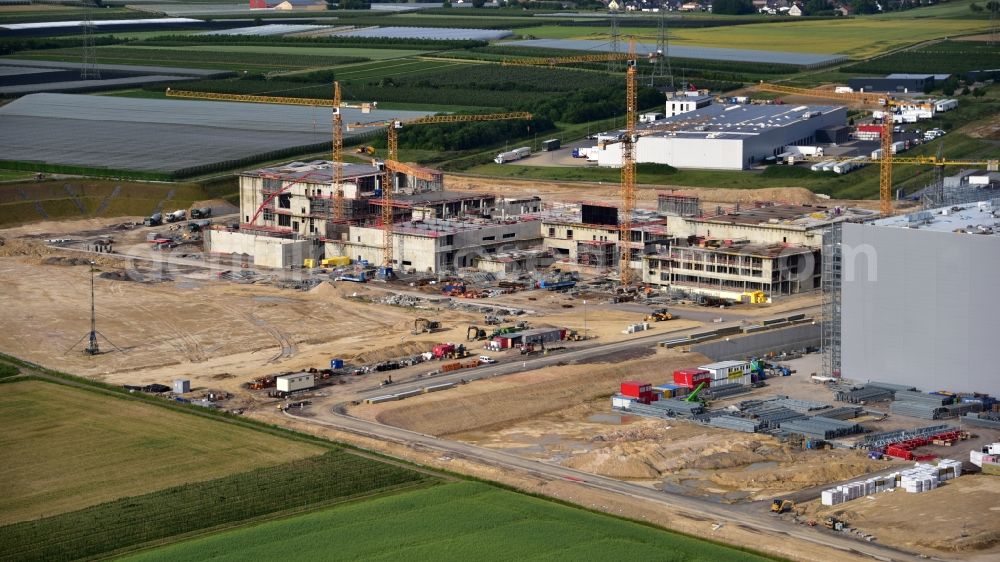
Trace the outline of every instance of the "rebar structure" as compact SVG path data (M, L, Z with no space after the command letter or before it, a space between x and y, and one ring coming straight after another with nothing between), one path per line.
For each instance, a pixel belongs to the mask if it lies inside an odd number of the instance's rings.
M84 12L82 24L83 32L82 57L81 66L81 80L98 80L101 78L99 69L96 60L96 51L94 37L94 25L90 16L90 8L89 5Z
M841 373L841 343L842 325L841 321L842 285L842 225L838 223L833 225L823 233L822 250L822 278L821 282L822 292L821 335L822 369L825 376L839 377Z

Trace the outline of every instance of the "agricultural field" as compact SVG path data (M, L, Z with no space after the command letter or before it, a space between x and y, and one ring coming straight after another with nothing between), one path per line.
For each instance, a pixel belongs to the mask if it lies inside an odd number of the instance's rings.
M143 216L151 213L160 205L187 208L196 202L210 198L197 184L159 184L122 181L73 179L75 180L25 181L0 184L0 224L5 226L40 220L97 217ZM9 174L13 180L22 172L0 171L0 174Z
M879 74L895 72L928 73L961 73L975 70L1000 69L1000 49L985 42L959 41L945 41L855 64L841 68L842 73Z
M137 554L127 559L135 561L169 560L266 560L284 558L291 552L299 559L346 560L565 560L569 561L606 559L611 552L614 559L669 560L692 562L763 561L765 557L727 547L492 487L483 483L462 482L411 491L209 536Z
M5 385L0 400L0 419L6 430L0 439L5 458L0 474L4 482L12 484L0 499L0 525L69 513L120 498L148 493L178 485L213 479L257 468L273 466L323 454L326 448L196 416L157 408L146 403L42 381L22 381ZM114 459L114 468L108 466L108 459ZM0 536L11 536L0 529ZM0 549L8 552L9 544Z
M184 67L231 70L247 70L259 72L282 70L296 70L329 67L344 64L363 62L368 58L353 56L326 56L311 54L282 53L281 57L270 57L253 50L242 50L229 45L229 50L215 49L204 51L184 50L176 48L128 46L103 46L96 49L96 57L100 64L117 64ZM80 48L69 48L19 52L14 56L19 59L30 59L77 62L82 56Z

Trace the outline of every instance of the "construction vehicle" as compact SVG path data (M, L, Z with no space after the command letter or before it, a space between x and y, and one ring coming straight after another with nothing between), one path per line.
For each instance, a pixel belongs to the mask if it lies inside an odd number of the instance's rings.
M484 322L488 325L498 325L503 323L506 319L502 316L487 314L484 318Z
M689 394L682 400L685 402L699 402L703 401L698 398L701 391L707 383L702 382Z
M653 311L643 319L647 322L653 321L656 322L663 321L667 321L673 319L673 315L665 308L661 308Z
M168 213L164 219L167 223L172 223L181 221L186 219L186 211L182 210L177 210L169 214Z
M487 339L487 334L485 329L478 328L478 326L470 325L467 330L467 341L477 341Z
M376 150L373 146L367 145L362 145L355 148L355 153L359 154L363 154L374 155Z
M336 281L347 281L359 283L367 283L367 274L363 271L358 273L350 273L341 275L335 278Z
M429 320L425 318L418 318L414 320L414 327L412 333L414 336L422 333L432 333L440 328L440 322Z
M751 304L766 304L768 299L766 294L762 291L754 291L750 292L744 292L742 296Z
M827 528L838 531L842 531L849 527L848 526L847 523L834 517L830 516L824 519L824 526Z
M309 269L316 268L318 264L318 260L314 259L304 259L303 262L303 268Z
M587 338L582 334L581 334L576 330L569 330L566 335L566 341L583 341Z
M777 514L781 514L792 510L795 504L792 500L784 499L773 499L771 507L771 512Z
M158 226L162 225L163 219L163 215L158 212L153 214L149 217L145 218L143 222L144 226Z
M212 209L207 207L201 208L192 208L190 212L190 216L192 219L205 218L211 217L212 213Z

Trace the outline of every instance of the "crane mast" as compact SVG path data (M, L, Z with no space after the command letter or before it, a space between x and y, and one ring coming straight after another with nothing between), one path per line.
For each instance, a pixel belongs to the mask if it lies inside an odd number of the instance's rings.
M632 284L631 256L632 258L631 245L632 217L635 206L635 153L637 101L636 82L637 64L635 52L635 41L630 39L627 63L626 97L626 133L622 143L621 192L620 244L620 280L623 287Z
M331 190L334 195L334 216L338 221L344 218L343 164L342 156L343 146L343 125L340 107L342 102L339 82L335 81L332 112L333 116L333 134L332 147L333 173Z
M366 127L387 127L387 156L384 161L384 169L382 179L381 219L383 232L383 256L382 269L379 274L384 278L389 278L392 274L394 249L393 244L394 237L393 218L393 198L394 178L396 169L405 167L398 160L398 131L405 125L415 125L490 121L520 119L529 120L533 118L532 113L522 112L463 115L459 114L427 116L404 121L396 119L366 123L356 123L355 126Z

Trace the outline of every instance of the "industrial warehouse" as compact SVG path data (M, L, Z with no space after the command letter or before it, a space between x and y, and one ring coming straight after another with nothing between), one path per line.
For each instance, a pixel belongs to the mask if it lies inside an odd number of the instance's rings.
M0 513L8 559L45 560L142 556L184 560L233 552L252 558L435 559L618 559L980 562L1000 558L1000 391L990 353L1000 252L998 73L999 66L997 13L982 2L882 5L791 3L724 4L616 2L594 4L325 4L317 0L254 0L248 5L59 6L11 0L0 11L0 38L13 57L0 70L10 99L0 101L0 301L8 326L0 332L0 416L7 429L1 477L12 485ZM141 20L113 19L130 12L157 16L142 34L109 34Z
M697 168L743 170L781 154L786 146L811 145L822 142L836 142L837 131L847 125L846 108L841 106L802 106L790 107L778 105L713 104L677 114L668 101L667 117L638 130L639 138L635 146L637 163L665 164L678 168ZM621 167L621 146L617 143L609 143L598 154L598 165Z

